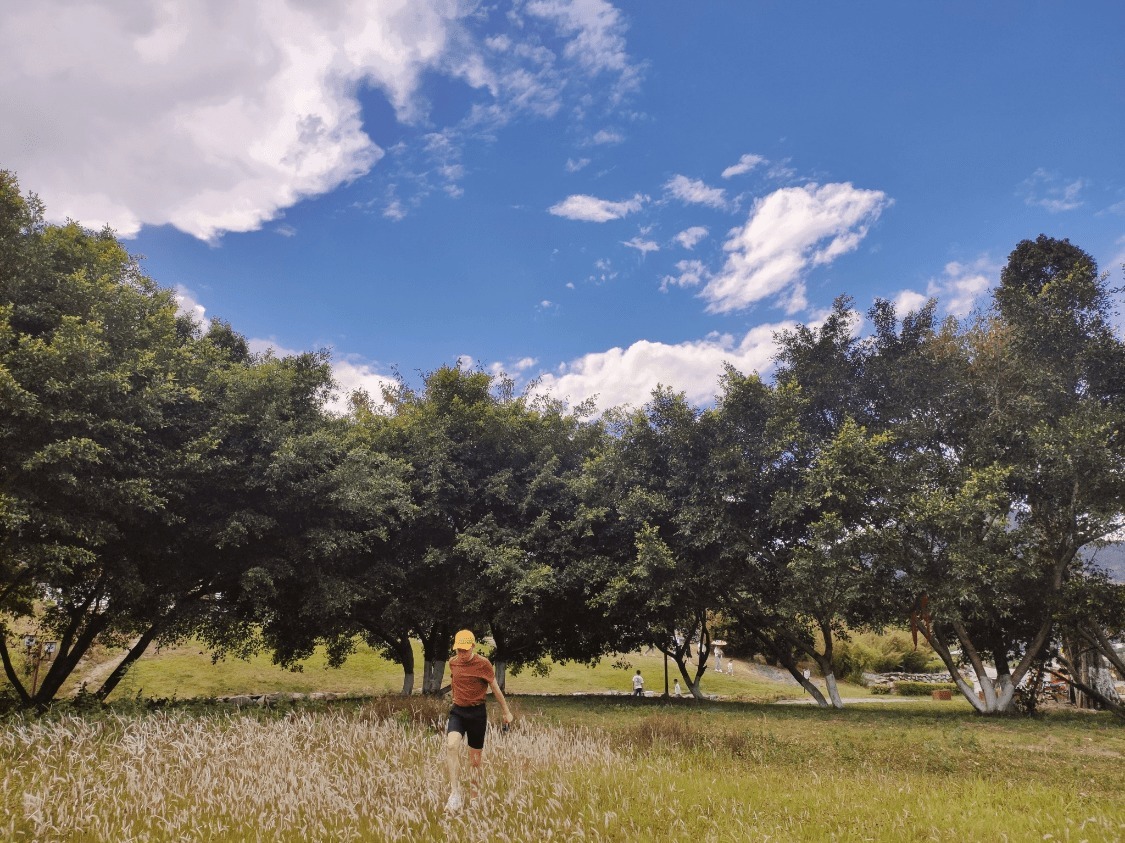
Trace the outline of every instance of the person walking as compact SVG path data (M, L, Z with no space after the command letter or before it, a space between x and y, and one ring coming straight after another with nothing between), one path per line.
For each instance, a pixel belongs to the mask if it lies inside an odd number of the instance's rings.
M457 632L454 642L455 656L449 661L453 702L448 721L446 740L446 761L451 790L446 806L446 811L458 811L463 805L460 777L462 744L467 742L469 749L471 795L476 796L479 787L481 760L487 724L485 700L486 693L489 688L502 708L505 727L514 719L507 702L496 681L494 668L486 658L475 652L476 638L468 629Z
M682 689L678 679L676 679L674 686L674 696L678 698L682 697Z
M644 681L640 669L638 669L632 679L633 689L633 696L642 698L643 694Z

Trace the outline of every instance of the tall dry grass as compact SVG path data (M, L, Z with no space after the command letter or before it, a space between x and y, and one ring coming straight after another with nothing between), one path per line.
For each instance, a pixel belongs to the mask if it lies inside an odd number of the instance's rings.
M554 727L491 732L485 754L485 794L457 816L443 812L448 793L442 757L444 712L423 701L412 706L381 702L346 711L297 714L276 718L236 715L198 717L177 712L134 716L111 715L91 720L69 715L46 722L25 722L0 730L1 838L16 841L151 841L184 840L244 841L455 840L473 841L549 839L563 828L586 839L602 839L607 818L574 812L580 780L587 774L602 774L620 764L616 751L587 731Z

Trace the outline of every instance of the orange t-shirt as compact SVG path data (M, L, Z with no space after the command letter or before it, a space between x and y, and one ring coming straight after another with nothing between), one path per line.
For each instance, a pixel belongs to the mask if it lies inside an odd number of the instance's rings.
M495 679L495 672L491 663L484 657L475 653L468 662L461 661L459 654L449 661L453 702L457 706L466 707L475 706L484 702L489 683Z

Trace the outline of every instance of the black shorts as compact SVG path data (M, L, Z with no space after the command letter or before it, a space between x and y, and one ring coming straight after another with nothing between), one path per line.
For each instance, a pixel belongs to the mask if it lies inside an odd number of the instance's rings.
M469 747L476 750L483 750L487 721L486 705L482 703L476 706L465 707L453 705L448 719L447 734L455 732L464 735Z

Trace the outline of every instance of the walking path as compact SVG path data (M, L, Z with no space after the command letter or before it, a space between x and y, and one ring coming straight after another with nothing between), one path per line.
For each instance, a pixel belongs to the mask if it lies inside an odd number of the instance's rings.
M928 702L932 698L923 696L907 697L884 695L874 695L862 697L848 697L842 698L842 702L846 705L869 703L889 703L900 704L905 703ZM815 705L816 701L811 697L796 699L786 699L776 700L773 704L782 705Z

